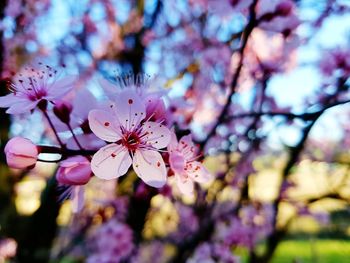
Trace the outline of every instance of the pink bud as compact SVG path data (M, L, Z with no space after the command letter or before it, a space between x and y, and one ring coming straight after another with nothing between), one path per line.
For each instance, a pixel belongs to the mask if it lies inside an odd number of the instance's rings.
M73 185L83 185L87 183L90 179L92 174L89 160L86 157L82 156L73 156L75 157L71 157L66 160L62 161L58 170L56 176L57 181L62 184Z
M60 102L56 102L56 104L54 108L53 109L54 114L64 123L69 123L70 121L70 115L72 111L72 106L70 103L63 101L58 101Z
M9 167L18 169L31 168L36 164L39 152L37 146L28 139L20 137L15 137L9 140L4 149Z

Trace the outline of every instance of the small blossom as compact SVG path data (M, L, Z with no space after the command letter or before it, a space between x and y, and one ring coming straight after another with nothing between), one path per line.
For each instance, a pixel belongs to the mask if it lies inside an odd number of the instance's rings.
M200 162L196 161L197 157L196 156L197 149L193 143L190 135L185 136L181 138L179 142L178 142L174 133L173 132L171 142L168 147L169 155L169 162L171 168L175 174L177 185L180 191L184 194L192 194L194 186L194 182L203 183L207 182L211 179L211 175L206 169Z
M73 185L81 185L86 184L90 180L92 171L91 173L90 163L86 157L80 156L69 157L68 159L61 162L56 175L57 181L62 184Z
M93 235L91 241L91 247L93 252L94 253L88 256L87 263L107 262L105 263L114 262L121 262L129 257L134 248L133 239L133 233L131 229L125 224L121 223L114 219L111 219L106 223L102 225L96 231Z
M37 69L26 67L15 76L12 82L9 83L9 89L11 93L5 96L0 97L0 108L8 108L7 113L12 114L18 114L27 112L34 109L41 101L53 101L64 96L66 94L73 88L73 84L76 78L71 76L62 79L58 79L57 70L47 65L45 66L39 63L41 68Z
M14 137L7 143L4 150L5 152L8 165L13 168L22 169L33 167L36 164L39 152L37 146L28 139L20 137Z
M91 167L96 176L105 179L113 179L118 177L124 175L132 164L137 175L147 184L154 187L161 187L165 184L166 178L166 170L164 162L158 150L167 147L170 141L170 130L160 123L145 120L146 112L146 108L140 97L132 90L125 90L120 93L117 102L111 106L112 111L96 110L89 111L89 124L91 129L97 137L112 143L101 148L92 158Z

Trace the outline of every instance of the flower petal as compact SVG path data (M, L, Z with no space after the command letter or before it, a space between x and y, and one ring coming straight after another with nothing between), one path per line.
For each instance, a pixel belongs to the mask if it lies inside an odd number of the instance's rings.
M197 151L197 149L194 144L192 140L192 136L190 135L185 135L187 136L183 136L179 141L179 145L178 146L179 150L183 153L184 157L188 160L192 159L195 155Z
M48 95L46 96L48 99L52 99L59 98L63 96L73 89L74 87L75 82L77 81L77 77L75 76L68 76L57 80L48 87Z
M165 126L161 124L154 122L146 122L142 125L142 129L143 133L148 133L144 138L143 140L147 142L146 143L151 145L156 148L159 149L167 147L170 142L171 138L171 133L169 129Z
M106 145L106 143L98 138L97 138L95 134L91 133L92 134L78 134L75 136L82 147L87 150L96 150ZM67 145L69 149L75 150L79 150L79 147L73 137L70 137L66 142Z
M5 108L9 107L14 104L19 102L19 100L24 100L21 98L19 98L12 93L10 94L9 94L5 96L1 96L0 99L0 108Z
M178 188L182 194L186 195L190 195L193 193L194 185L193 181L191 178L187 178L179 174L175 174L176 181Z
M204 183L209 182L212 178L212 176L206 168L201 163L197 161L194 161L190 163L191 167L188 171L188 175L195 181L199 183Z
M166 182L166 170L164 162L160 153L152 150L136 150L133 161L133 167L137 175L147 184L153 187L159 188L163 186Z
M120 124L128 130L132 130L137 127L140 123L146 116L146 111L145 106L138 95L134 91L130 90L125 90L119 94L118 99L115 106L115 112L119 120Z
M117 178L125 174L128 170L132 162L132 160L127 150L122 146L115 144L109 144L98 151L93 157L91 163L91 168L95 175L99 178L108 180L112 179Z
M117 120L115 116L114 116L110 113L106 111L100 110L91 110L89 113L88 117L90 129L92 130L95 135L104 140L110 142L115 142L119 140L121 138L119 125Z
M37 105L39 101L35 101L23 100L23 101L16 103L11 106L10 107L6 112L6 113L11 114L18 114L25 113L35 108Z
M111 97L115 96L118 91L118 87L116 83L112 83L112 82L102 77L99 77L98 80L98 82L108 96Z
M77 91L76 96L74 99L73 104L73 109L72 114L75 119L82 120L86 120L88 116L89 111L92 109L97 109L98 107L97 99L95 97L88 89L79 89L81 90Z
M84 190L84 186L74 186L72 190L72 209L73 213L77 213L81 211L84 205L84 195L85 191Z
M168 151L171 152L176 150L178 145L178 141L176 135L174 131L174 129L172 129L171 132L171 138L170 142L167 147Z
M174 152L170 152L169 155L169 163L172 170L176 173L180 174L184 174L185 172L184 167L185 169L186 162L183 155L180 153L176 151Z

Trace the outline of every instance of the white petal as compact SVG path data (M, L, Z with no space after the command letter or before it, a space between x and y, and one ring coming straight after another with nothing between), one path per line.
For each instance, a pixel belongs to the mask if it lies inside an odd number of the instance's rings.
M212 178L212 176L205 167L201 163L197 161L194 161L190 163L191 165L191 169L188 170L188 175L195 181L199 183L205 183L209 182Z
M112 83L112 82L102 77L100 77L99 76L98 81L100 85L109 96L115 96L118 91L118 87L116 83Z
M49 83L48 91L48 95L46 96L48 99L52 99L59 98L63 96L73 89L74 87L75 82L77 81L77 77L75 76L67 76L67 77L60 79L57 80L53 83L50 85Z
M11 114L18 114L25 113L35 108L37 105L39 101L34 101L24 100L22 101L12 105L6 112L6 113Z
M139 96L132 90L125 90L118 95L118 99L115 106L115 112L119 120L120 124L128 130L131 130L137 127L144 118L145 118L146 114L145 104L141 100Z
M146 143L151 145L156 148L159 149L167 147L170 142L171 138L171 133L169 129L165 126L161 124L154 122L145 122L142 126L142 133L149 133L142 139L147 142Z
M179 174L175 174L176 182L179 189L182 194L186 195L190 195L193 193L194 185L193 181L191 178L187 178Z
M127 150L122 146L115 144L110 144L105 146L98 151L93 157L91 163L91 168L94 174L99 178L108 180L112 179L117 178L125 174L128 170L132 162L132 160Z
M133 161L133 167L137 175L147 184L153 187L159 188L163 186L166 182L167 174L164 162L160 153L152 150L136 150Z
M92 130L95 135L104 140L110 142L114 142L118 141L121 137L119 124L115 116L114 116L110 113L106 111L100 110L92 110L91 112L90 110L88 117L90 129Z

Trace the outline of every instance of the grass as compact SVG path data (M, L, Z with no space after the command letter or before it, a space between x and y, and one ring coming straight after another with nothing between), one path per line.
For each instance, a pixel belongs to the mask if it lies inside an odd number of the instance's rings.
M350 263L350 241L344 240L323 239L321 240L310 239L308 240L286 240L280 243L272 259L271 263ZM239 253L245 258L244 254L247 255L242 250L243 254ZM246 260L242 260L242 262L246 262Z

